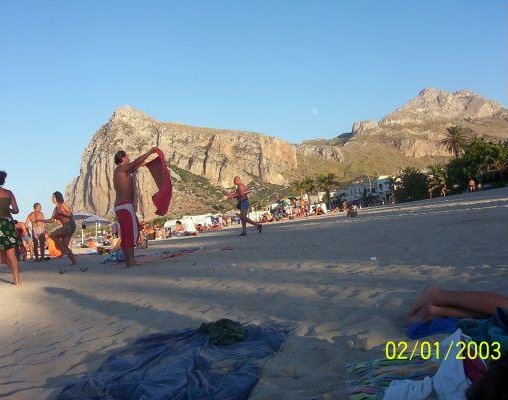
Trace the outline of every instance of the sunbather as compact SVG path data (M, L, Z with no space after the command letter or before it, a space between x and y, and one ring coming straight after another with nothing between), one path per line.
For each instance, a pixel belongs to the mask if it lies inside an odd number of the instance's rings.
M408 322L426 321L440 317L477 318L488 317L495 314L497 307L508 308L508 297L493 292L485 291L459 291L445 290L435 286L429 286L425 290L410 311L408 318Z

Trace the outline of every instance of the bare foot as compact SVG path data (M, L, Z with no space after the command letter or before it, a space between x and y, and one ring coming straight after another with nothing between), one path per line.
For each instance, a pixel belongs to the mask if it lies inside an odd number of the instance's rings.
M440 311L441 307L433 305L425 305L419 309L417 313L409 317L408 322L408 323L421 322L426 322L440 315Z
M68 253L68 256L71 261L71 265L76 265L77 263L75 255L71 252L72 253Z
M438 293L441 289L433 285L429 285L422 293L416 302L411 309L408 316L408 320L410 320L418 314L422 308L428 305L436 305L435 302Z
M133 263L126 264L126 268L128 268L138 266L143 266L143 264L137 262L133 262Z

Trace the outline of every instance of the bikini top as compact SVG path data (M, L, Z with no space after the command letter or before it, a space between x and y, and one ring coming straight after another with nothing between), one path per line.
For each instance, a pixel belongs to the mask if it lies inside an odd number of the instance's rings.
M55 214L55 219L60 220L60 222L63 218L68 219L72 219L73 215L71 211L69 215L63 214L65 213L59 212L57 211Z

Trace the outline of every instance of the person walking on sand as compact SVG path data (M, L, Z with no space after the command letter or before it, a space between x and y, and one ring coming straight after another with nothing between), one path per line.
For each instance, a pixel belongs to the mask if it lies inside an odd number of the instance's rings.
M140 167L144 166L147 158L152 154L156 152L156 147L131 162L125 151L121 150L116 153L114 157L115 167L113 180L116 196L114 210L117 216L120 226L121 247L125 257L125 265L128 267L139 265L136 261L134 255L134 248L137 244L139 237L139 222L137 218L134 205L135 201L133 177L132 176Z
M250 205L248 197L249 190L247 186L244 184L239 176L234 177L234 184L237 186L236 190L224 196L224 200L236 198L237 202L236 208L240 211L240 218L242 226L242 233L238 236L246 236L246 226L247 222L256 227L259 233L263 232L262 231L262 223L257 223L248 218L247 214L249 210Z
M34 210L28 216L26 220L26 225L31 227L32 236L34 252L35 256L35 261L38 262L44 261L45 253L45 239L46 231L45 224L41 222L35 222L39 220L44 220L44 215L41 210L41 204L36 202L33 206Z
M76 265L76 258L69 246L71 238L76 229L76 225L72 211L68 205L64 201L62 193L58 191L53 192L52 201L55 206L53 213L50 219L45 220L43 219L38 219L34 221L37 223L52 223L57 219L62 225L50 234L51 239L54 241L55 245L62 255L68 255L72 265Z
M476 189L476 184L474 179L472 178L470 178L468 182L468 188L469 192L474 192Z
M20 240L23 252L23 261L26 261L28 258L29 254L32 261L34 257L33 247L33 243L31 235L27 226L24 222L19 221L16 223L16 227L20 236Z
M16 254L17 240L17 232L12 218L12 214L19 214L19 209L14 194L9 190L3 188L7 174L5 171L0 171L0 251L2 260L6 263L12 273L13 279L12 285L20 285L20 279L19 266Z

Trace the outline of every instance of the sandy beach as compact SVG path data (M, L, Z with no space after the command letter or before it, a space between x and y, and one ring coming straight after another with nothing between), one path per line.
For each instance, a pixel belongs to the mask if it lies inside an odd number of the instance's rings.
M347 363L382 357L385 341L404 339L404 318L408 309L425 286L432 283L452 289L485 289L506 293L508 275L508 188L387 207L361 210L357 218L347 219L341 214L266 225L261 236L251 226L246 237L237 237L238 230L232 229L211 233L195 238L153 242L148 249L139 251L147 261L144 266L126 270L121 264L103 265L99 255L80 256L77 267L67 267L67 260L22 264L22 285L19 289L8 284L11 277L6 266L0 267L0 397L12 399L51 399L70 381L96 369L112 352L129 344L137 337L150 333L180 330L225 317L245 323L285 325L293 332L278 354L267 362L259 382L251 394L250 399L345 399L344 367ZM165 250L186 249L200 247L195 253L162 260L149 255Z

